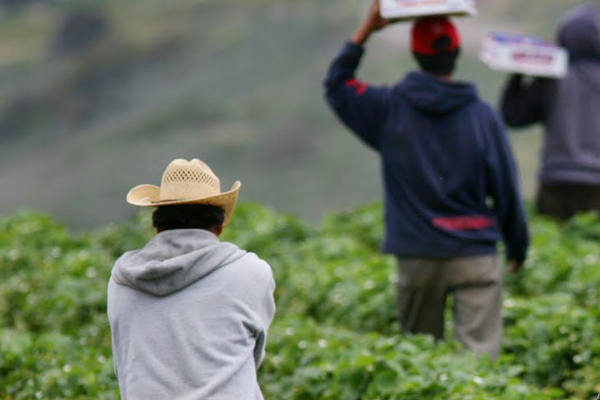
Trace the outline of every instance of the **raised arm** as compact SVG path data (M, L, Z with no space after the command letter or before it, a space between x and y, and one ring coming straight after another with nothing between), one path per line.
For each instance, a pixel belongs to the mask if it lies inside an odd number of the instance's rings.
M380 7L379 0L374 0L374 1L370 8L369 13L367 17L360 26L352 37L351 42L359 46L363 46L372 33L377 31L390 24L390 21L381 17L380 12Z
M373 4L367 17L331 64L324 83L327 101L339 119L354 132L366 143L373 148L378 149L382 128L387 110L390 89L386 87L375 87L356 79L355 74L364 53L364 45L371 34L389 24L389 20L382 19L379 13L379 2L376 0Z
M527 85L523 80L523 75L516 74L511 76L507 82L502 95L501 104L501 108L502 116L507 124L512 127L524 127L544 120L546 109L546 105L549 100L550 93L549 88L550 84L549 80L536 79Z

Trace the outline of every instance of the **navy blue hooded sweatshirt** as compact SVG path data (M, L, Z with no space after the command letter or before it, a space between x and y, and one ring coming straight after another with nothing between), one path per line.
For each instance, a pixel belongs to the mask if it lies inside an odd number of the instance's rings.
M339 118L369 146L380 154L384 181L386 234L383 250L401 257L422 257L441 258L495 254L497 241L504 240L509 260L525 261L529 239L525 213L518 185L515 166L507 135L498 113L480 99L474 86L467 83L445 81L423 72L412 72L398 85L374 87L356 80L354 76L364 50L355 44L348 43L331 65L325 84L327 100Z

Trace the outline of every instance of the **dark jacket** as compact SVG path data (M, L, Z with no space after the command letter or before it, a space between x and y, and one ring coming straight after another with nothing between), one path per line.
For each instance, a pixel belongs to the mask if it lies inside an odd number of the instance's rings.
M515 167L505 130L498 114L489 106L480 100L473 84L443 81L425 73L412 72L400 83L392 87L374 87L356 80L354 76L363 52L361 47L348 43L332 64L325 82L327 100L339 118L367 144L381 155L385 192L385 209L386 231L383 251L405 257L429 257L440 258L492 254L496 252L496 242L504 238L508 258L520 261L525 260L528 244L528 233L522 199L519 191Z
M588 3L575 9L564 17L559 26L557 34L558 43L568 50L570 58L569 70L566 76L561 80L543 79L535 79L528 84L519 76L514 76L508 81L501 100L502 114L507 124L513 127L523 127L540 122L544 124L546 134L541 163L540 179L542 183L573 183L595 185L600 185L600 104L600 12L594 4Z

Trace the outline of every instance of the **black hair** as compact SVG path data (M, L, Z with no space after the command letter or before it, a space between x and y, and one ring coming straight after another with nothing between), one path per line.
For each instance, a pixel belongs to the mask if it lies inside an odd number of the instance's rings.
M200 229L212 231L222 225L225 219L225 211L220 207L211 205L197 204L185 204L181 205L177 205L159 206L154 212L152 217L153 226L160 231L178 229Z
M448 50L452 43L451 38L445 35L435 40L432 47L436 54L431 55L427 55L414 52L413 53L418 63L422 70L437 76L444 76L452 74L455 68L457 59L460 53L460 49L459 47L453 50Z

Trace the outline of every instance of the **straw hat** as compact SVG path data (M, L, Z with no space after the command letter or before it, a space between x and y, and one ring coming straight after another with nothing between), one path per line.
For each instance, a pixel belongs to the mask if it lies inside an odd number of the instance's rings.
M160 187L146 184L134 187L127 193L127 202L135 206L148 207L155 207L168 205L189 204L202 204L218 206L224 209L225 215L224 225L228 224L236 204L241 183L236 181L229 192L221 192L219 179L208 165L198 159L193 159L189 161L182 159L176 159L169 164L163 173Z

